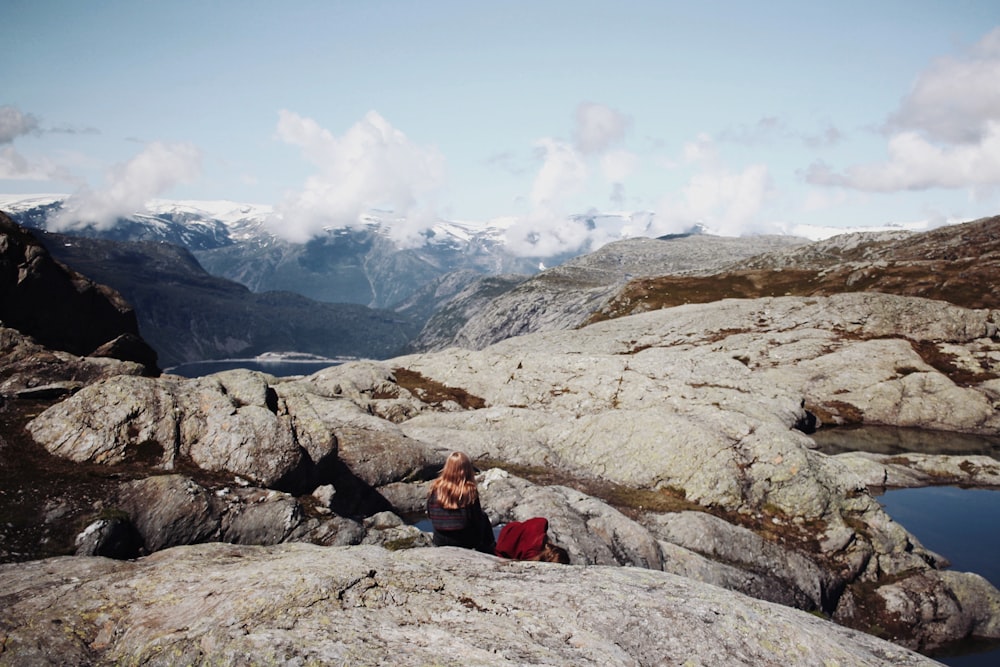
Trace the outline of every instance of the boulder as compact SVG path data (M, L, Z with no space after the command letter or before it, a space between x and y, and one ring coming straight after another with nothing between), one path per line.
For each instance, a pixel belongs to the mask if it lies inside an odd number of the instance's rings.
M549 522L549 536L552 542L566 549L573 564L620 565L658 569L662 568L662 555L656 541L645 528L598 499L565 486L539 486L496 469L484 472L481 484L481 500L494 525L515 521L524 521L533 517L546 517Z
M198 543L220 539L221 518L211 492L187 477L175 474L154 476L121 484L117 507L127 514L143 539L146 552L153 552L174 546Z
M50 407L29 423L27 427L33 438L53 454L73 461L107 464L118 464L138 459L144 459L170 469L176 464L178 446L177 424L180 408L177 396L181 381L167 378L159 379L129 376L116 376L104 379L86 387L71 397Z
M278 398L263 374L246 371L233 371L191 381L171 375L162 378L114 377L95 383L66 400L51 407L29 423L27 427L33 438L54 454L79 462L114 464L140 460L170 471L185 462L208 471L234 473L262 485L293 489L316 482L315 470L335 451L335 442L329 437L323 447L314 436L309 441L315 460L300 444L292 417L278 410Z
M318 516L310 514L300 501L286 493L254 487L226 486L213 490L183 475L168 474L122 483L115 499L117 511L127 516L136 528L145 552L149 553L172 547L212 541L246 544L268 545L289 541L302 541L325 545L344 545L361 543L366 537L366 529L358 522L328 512ZM419 539L412 539L414 545L422 544ZM113 555L105 553L86 553L90 555ZM371 543L383 543L373 537Z
M937 648L960 636L993 637L1000 635L997 611L1000 607L1000 592L981 576L971 573L927 570L895 578L884 583L854 583L845 592L833 618L847 625L868 631L901 645L920 648L924 650Z
M735 568L744 574L742 579L729 580L715 576L705 578L710 583L722 583L725 587L768 600L807 610L821 610L829 606L829 600L837 598L844 582L835 582L831 573L826 572L803 554L780 546L743 527L734 525L707 513L687 511L667 514L647 514L644 522L658 539L694 552L716 563L725 564L727 574ZM678 573L688 571L689 565L682 563ZM670 571L669 560L664 558L664 569Z
M420 665L441 663L485 665L650 665L683 664L744 665L835 664L897 667L936 664L932 660L879 639L808 614L672 575L646 569L516 562L454 548L389 550L373 546L327 548L299 543L265 547L207 544L165 550L134 562L67 558L0 566L0 602L4 609L4 659L19 664L289 664Z
M30 337L12 328L0 326L0 397L29 398L48 400L64 397L77 391L84 386L105 378L121 375L141 375L147 371L141 364L103 357L86 357L45 347Z

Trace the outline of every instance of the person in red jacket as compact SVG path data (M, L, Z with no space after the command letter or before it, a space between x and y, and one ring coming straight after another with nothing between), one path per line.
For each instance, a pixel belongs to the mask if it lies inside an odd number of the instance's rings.
M547 533L548 523L547 519L542 517L535 517L522 522L513 521L505 524L501 530L496 542L496 555L501 557L518 560L542 561L569 564L569 558L566 550L549 542Z
M495 541L490 521L482 509L474 476L474 469L470 458L464 452L453 452L447 459L440 474L430 486L427 501L427 513L433 527L433 543L437 546L454 546L471 549L494 555Z

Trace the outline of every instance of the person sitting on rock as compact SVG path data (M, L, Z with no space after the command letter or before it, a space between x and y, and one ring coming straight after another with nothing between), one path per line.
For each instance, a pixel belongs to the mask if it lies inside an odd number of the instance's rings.
M505 524L501 530L496 543L496 555L505 558L520 560L551 562L565 564L569 564L569 557L566 550L549 542L547 531L548 525L547 519L542 517L535 517L522 522L513 521Z
M440 474L432 483L427 497L427 513L433 527L433 542L435 546L454 546L471 549L494 555L495 541L490 521L481 507L471 459L465 453L455 451L447 458Z

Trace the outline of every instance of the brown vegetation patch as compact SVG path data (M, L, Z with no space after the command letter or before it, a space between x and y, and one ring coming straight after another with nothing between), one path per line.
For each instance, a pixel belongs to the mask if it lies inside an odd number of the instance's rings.
M687 511L707 511L704 507L686 499L683 490L669 488L656 490L634 488L595 478L575 476L555 468L525 465L494 459L485 458L476 460L476 466L481 469L498 468L538 485L552 486L557 485L565 486L602 500L635 521L644 512L656 512L661 513Z
M996 373L990 372L984 362L980 362L981 368L974 370L959 364L955 355L942 351L939 345L930 341L916 341L910 340L911 346L923 360L927 364L946 376L956 384L960 386L972 386L999 377Z
M398 385L409 391L423 402L436 407L440 407L446 402L453 402L465 409L474 410L486 407L486 401L462 389L448 386L426 377L415 371L400 367L393 370Z
M847 592L853 599L854 613L850 618L840 619L841 624L890 641L894 641L913 636L913 627L902 618L900 614L888 611L884 598L877 593L879 588L899 582L920 572L915 570L881 577L875 581L856 580L847 586Z
M815 415L820 424L827 425L858 425L864 423L864 412L856 406L844 401L830 400L819 403L808 403L804 406L806 410Z
M157 452L147 445L139 447L131 462L114 466L73 462L52 455L32 439L24 425L52 404L47 401L21 400L0 400L0 562L17 562L75 553L75 536L94 520L115 516L112 499L120 483L150 475L147 458L156 456Z
M705 277L666 276L633 280L602 310L592 314L585 324L593 323L646 311L672 307L690 303L708 303L727 298L755 298L764 296L807 295L815 293L818 272L807 270L786 270L782 271L747 271L727 273Z

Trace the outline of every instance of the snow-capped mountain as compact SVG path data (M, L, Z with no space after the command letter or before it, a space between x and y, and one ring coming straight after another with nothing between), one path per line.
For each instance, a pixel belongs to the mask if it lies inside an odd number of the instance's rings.
M438 301L420 296L426 291L437 292L439 283L446 275L467 271L474 275L535 274L620 239L658 236L653 212L593 212L569 217L560 244L550 244L556 254L523 256L531 252L533 231L511 217L488 222L439 220L405 244L395 239L400 224L389 212L373 211L350 226L332 227L303 244L282 239L282 222L272 207L224 200L206 201L152 200L145 209L101 226L64 215L66 195L0 195L0 208L24 226L73 235L121 241L159 241L181 246L191 251L210 274L239 282L256 292L287 290L324 302L361 304L377 308L397 308L404 304ZM798 227L789 235L816 240L852 230ZM711 229L693 223L684 233L712 233ZM920 223L892 228L919 231ZM511 240L528 238L518 246Z
M472 222L440 220L423 234L424 244L411 248L392 240L390 215L378 212L367 215L354 225L330 229L306 243L289 243L276 232L272 207L226 201L151 200L144 211L116 219L113 224L99 225L82 220L67 220L61 215L66 195L0 196L0 208L22 225L41 230L116 241L157 241L181 246L192 252L209 273L239 282L256 292L290 290L316 300L335 303L356 303L380 308L391 307L407 299L448 273L471 270L478 274L535 273L540 261L552 266L575 254L540 258L519 258L506 250L504 227Z

